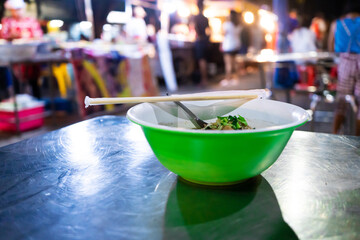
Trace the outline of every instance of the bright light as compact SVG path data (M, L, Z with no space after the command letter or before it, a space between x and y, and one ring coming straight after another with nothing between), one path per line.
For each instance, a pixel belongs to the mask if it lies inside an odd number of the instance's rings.
M177 8L176 4L168 2L164 2L162 7L163 9L163 11L165 11L170 14L175 13L177 9Z
M248 24L252 24L254 21L254 14L252 12L248 11L244 13L244 21Z
M332 102L331 103L335 101L335 99L333 95L329 94L326 95L326 99L328 102Z
M262 16L263 15L268 14L268 12L267 11L263 9L259 9L258 12L258 14Z
M2 28L2 24L0 24L0 31Z
M132 16L132 9L130 1L125 1L125 11L110 11L106 19L108 23L112 23L123 24L127 23Z
M192 15L198 15L199 11L198 7L194 4L191 4L190 7L190 11Z
M149 24L149 26L148 24L146 28L148 36L154 36L156 34L156 30L154 26L151 24Z
M110 24L104 24L103 27L103 31L111 31L112 27Z
M266 30L268 32L274 32L275 30L275 23L273 18L269 15L264 15L260 17L260 26Z
M59 28L63 26L64 22L61 20L60 20L54 19L56 20L52 20L49 22L49 26L52 28Z
M125 23L131 18L131 12L129 11L124 12L116 11L110 11L107 17L107 22L112 23L124 24Z
M222 28L222 24L221 19L217 18L212 18L209 20L209 24L214 32L221 32Z
M269 11L263 9L259 9L258 12L259 15L262 16L267 15L271 17L274 21L277 21L278 19L277 15L276 15L273 13Z
M67 185L76 195L85 196L90 196L94 195L106 187L106 181L97 181L102 178L108 179L109 176L102 165L101 154L93 148L92 148L94 140L88 124L84 124L78 127L73 129L62 136L62 143L69 150L64 158L67 162L67 165L72 169L77 169L76 173L70 175L66 183L61 183Z
M312 51L310 52L309 53L310 57L316 57L317 56L317 52L316 51Z
M212 7L210 8L206 8L203 13L204 13L204 16L208 18L221 17L228 17L230 13L228 9L224 9Z
M211 8L206 8L208 9L205 9L203 13L205 17L210 18L215 17L216 13L216 12L215 10Z
M92 23L88 21L81 21L80 24L80 29L83 30L88 30L92 28Z
M271 33L275 31L276 25L276 21L277 23L278 18L276 15L271 12L261 9L257 11L260 17L260 26L266 30L267 32L271 32Z
M260 52L261 55L273 55L274 53L275 52L271 49L262 49Z
M217 42L221 42L223 41L222 28L222 23L221 19L217 18L210 18L209 20L209 24L211 28L212 32L211 36L212 40L212 41Z
M271 34L269 33L268 32L265 36L265 41L268 42L272 42L273 38Z
M185 18L189 17L190 15L190 9L184 6L180 6L177 12L180 17Z
M271 60L273 60L275 56L274 55L274 50L270 49L263 49L260 51L260 55L256 56L256 60L259 62L273 61Z
M231 12L227 9L224 9L212 7L208 7L210 8L206 8L203 12L204 16L208 18L219 17L228 17L230 13Z

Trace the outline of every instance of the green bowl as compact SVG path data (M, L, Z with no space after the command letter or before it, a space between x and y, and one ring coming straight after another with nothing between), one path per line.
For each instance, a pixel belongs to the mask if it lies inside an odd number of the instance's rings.
M308 112L297 106L279 101L256 99L236 108L229 109L227 114L220 110L213 111L216 101L182 102L200 118L209 122L215 121L217 111L224 115L241 115L248 121L249 125L256 129L223 131L213 130L197 130L182 114L182 110L177 108L172 102L158 104L142 103L131 108L126 115L128 119L141 126L146 138L158 160L169 170L186 180L196 183L208 185L224 185L235 184L260 174L272 165L277 159L283 150L295 129L307 122L310 118Z

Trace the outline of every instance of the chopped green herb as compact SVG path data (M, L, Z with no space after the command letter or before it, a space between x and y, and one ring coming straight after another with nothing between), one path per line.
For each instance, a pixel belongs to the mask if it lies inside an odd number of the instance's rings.
M228 116L222 117L218 116L216 122L209 124L203 129L208 130L235 130L252 129L248 124L244 117L240 116L241 115L236 116L232 116L230 115Z

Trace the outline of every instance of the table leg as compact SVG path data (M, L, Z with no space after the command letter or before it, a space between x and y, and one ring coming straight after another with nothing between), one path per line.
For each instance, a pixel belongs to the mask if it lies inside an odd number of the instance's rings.
M286 99L286 101L287 103L291 103L291 89L285 89Z
M351 113L349 117L349 134L354 134L356 131L356 113L358 112L358 108L355 102L355 97L351 95L346 95L345 98L346 102L350 105Z
M265 89L266 87L267 89L266 78L266 77L263 63L259 63L258 65L260 77L261 88Z
M315 120L316 108L318 104L321 100L321 97L317 96L319 95L313 94L311 97L310 109L311 109L313 114L311 124L311 131L314 132L314 124Z
M10 95L11 96L13 97L14 105L15 125L16 127L16 133L18 134L22 133L20 131L20 121L19 117L18 106L16 98L16 82L14 81L17 81L15 77L13 77L12 64L9 64L8 67L7 67L10 74L8 74L9 80L10 83L11 81L12 87Z
M49 79L50 97L51 115L52 121L52 125L55 125L56 120L55 111L56 113L55 100L55 93L54 84L55 78L53 74L52 68L52 64L54 64L50 62L48 63L47 63L49 74Z

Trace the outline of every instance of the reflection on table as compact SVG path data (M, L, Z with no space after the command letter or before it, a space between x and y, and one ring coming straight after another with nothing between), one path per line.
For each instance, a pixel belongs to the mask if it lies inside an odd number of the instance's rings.
M251 239L310 239L327 238L356 239L360 233L360 175L360 138L354 137L295 131L284 151L275 164L261 175L240 185L223 188L209 188L187 183L166 169L157 161L140 128L123 117L105 116L83 122L11 145L0 148L0 236L5 239L33 238L38 239L203 239L236 239L244 237Z

